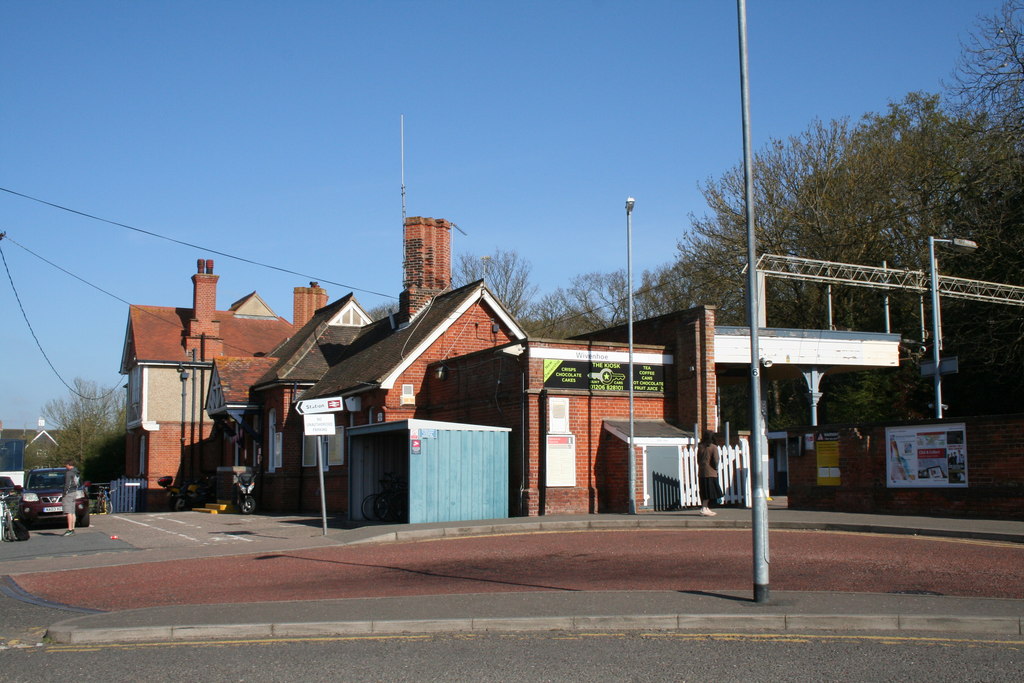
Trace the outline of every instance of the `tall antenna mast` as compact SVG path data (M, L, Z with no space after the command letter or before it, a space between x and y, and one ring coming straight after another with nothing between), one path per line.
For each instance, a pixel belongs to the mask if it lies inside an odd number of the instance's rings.
M402 212L402 225L404 230L406 215L406 190L404 172L404 114L400 114L400 130L401 152L401 190Z

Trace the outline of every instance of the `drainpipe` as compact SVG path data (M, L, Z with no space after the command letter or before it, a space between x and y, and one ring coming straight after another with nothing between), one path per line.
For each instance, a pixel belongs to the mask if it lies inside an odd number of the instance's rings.
M183 472L185 464L185 449L186 401L186 392L189 373L183 364L179 364L177 369L181 383L181 411L180 434L180 447L179 466Z
M521 413L520 418L521 422L520 465L521 470L520 475L520 488L518 504L518 512L519 516L524 516L523 499L526 485L527 463L528 444L527 440L528 436L528 428L527 419L528 413L527 406L528 402L527 399L526 380L527 370L523 369L521 364L521 390L520 395Z
M196 445L197 440L196 435L196 419L197 397L196 389L198 372L193 365L192 379L192 401L190 427L190 449L188 461L189 471L189 476L195 478L195 468L194 464ZM193 364L195 363L195 351L193 348L190 352Z

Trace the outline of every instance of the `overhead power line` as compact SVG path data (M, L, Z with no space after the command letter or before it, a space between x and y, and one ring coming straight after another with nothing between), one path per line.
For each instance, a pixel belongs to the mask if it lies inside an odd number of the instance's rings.
M108 219L15 191L1 186L0 191L80 216L150 236L159 239L207 252L249 264L337 286L343 288L375 295L396 300L394 296L333 281L325 278L307 274L242 257L215 249L180 240L127 224Z
M31 334L40 352L53 373L68 390L73 394L83 399L94 400L103 400L117 390L117 384L106 394L102 396L90 396L84 395L79 392L67 382L53 364L43 347L29 319L15 284L4 254L2 247L0 247L0 259L3 263L6 272L19 308ZM0 242L6 237L6 233L0 233Z
M45 263L96 290L126 305L133 306L130 302L122 297L108 291L51 261L16 241L5 232L0 234L0 240L5 239ZM149 316L159 323L170 326L178 327L178 325L148 310L144 306L134 305L135 310L141 314ZM224 347L248 353L247 349L223 341ZM14 284L8 269L8 275L14 290ZM15 288L15 295L17 298L17 292Z

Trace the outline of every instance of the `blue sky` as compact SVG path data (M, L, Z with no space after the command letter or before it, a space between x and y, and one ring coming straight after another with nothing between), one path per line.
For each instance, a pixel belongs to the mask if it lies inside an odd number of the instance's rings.
M567 285L574 275L625 267L624 198L634 195L633 265L636 272L669 262L693 215L707 211L697 184L722 174L741 160L736 4L730 0L382 1L41 0L0 4L0 187L207 249L189 248L0 191L0 248L34 333L59 375L116 386L129 303L189 307L196 258L215 259L221 310L254 289L283 317L291 319L292 289L317 278L334 299L351 291L369 309L401 291L401 116L405 115L405 177L408 215L448 218L466 231L455 235L455 252L480 255L511 248L529 261L542 294ZM857 118L913 91L937 92L952 71L963 40L978 16L995 14L998 0L749 0L748 11L753 145L799 133L814 119ZM32 339L5 271L0 276L2 379L0 418L6 428L34 427L44 402L68 394ZM217 255L210 249L302 274L290 274Z

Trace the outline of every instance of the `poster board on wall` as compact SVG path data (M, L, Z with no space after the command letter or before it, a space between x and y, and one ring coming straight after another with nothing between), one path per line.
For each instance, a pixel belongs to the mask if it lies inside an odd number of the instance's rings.
M545 486L550 487L576 487L576 447L574 435L568 434L566 435L548 435L546 441L546 473Z
M952 424L891 427L886 429L886 480L888 488L959 487L968 487L966 431L964 423Z
M839 464L839 434L835 432L823 432L817 434L814 447L817 461L817 485L822 486L841 486L841 474Z

